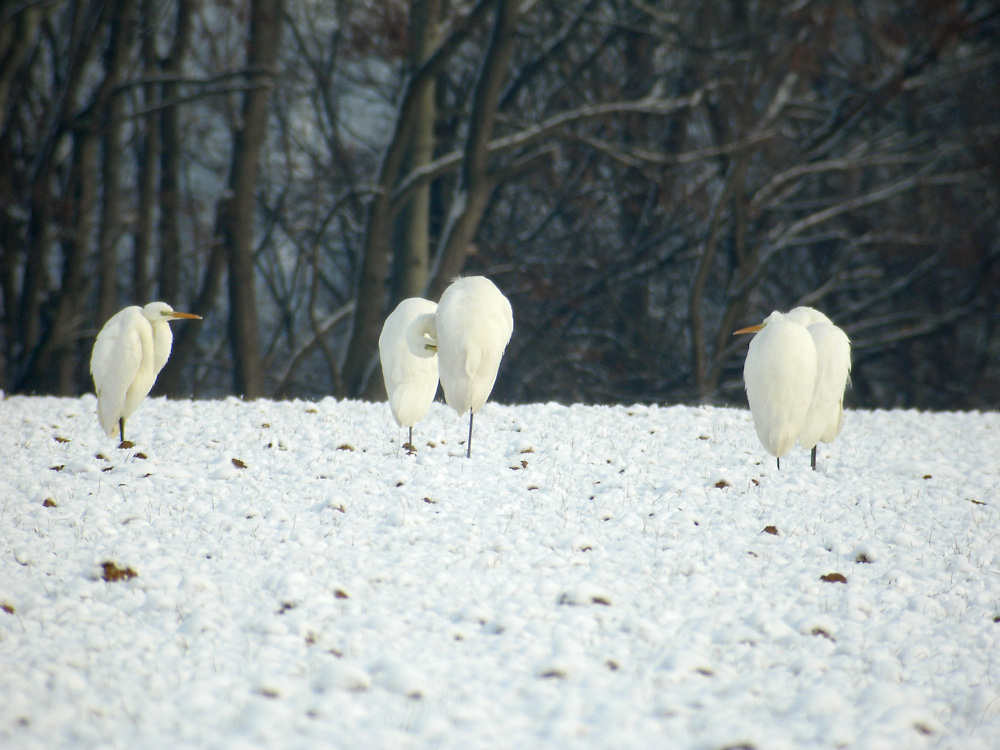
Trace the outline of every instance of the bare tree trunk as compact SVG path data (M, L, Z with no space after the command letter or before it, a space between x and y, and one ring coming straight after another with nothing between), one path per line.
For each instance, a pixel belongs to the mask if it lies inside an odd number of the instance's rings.
M216 241L209 250L204 274L199 292L190 307L190 311L203 316L213 309L220 294L227 263L227 251L221 240L229 230L225 227L232 222L233 203L231 198L224 198L216 205L215 231L213 233ZM181 376L194 351L202 326L198 325L179 326L176 333L172 355L158 377L154 392L168 394L175 394L179 392Z
M739 189L745 167L745 160L741 158L732 163L710 213L708 226L696 272L692 282L688 308L692 347L694 383L696 396L700 400L705 399L712 390L708 375L708 343L709 337L705 330L703 314L706 284L713 265L720 240L720 235L726 223L726 213L734 191Z
M22 64L35 42L35 36L38 25L43 15L43 5L28 3L16 11L12 22L8 21L0 25L0 131L5 129L8 112L8 102L11 85L20 72Z
M159 85L151 82L143 85L143 103L147 113L142 120L143 131L137 157L138 164L136 222L133 240L132 301L142 304L152 299L152 282L150 271L157 192L158 165L160 158L160 113L157 109ZM143 76L151 80L159 73L159 62L156 48L155 9L155 0L142 0L141 19L141 49Z
M242 129L236 132L230 176L230 187L233 198L233 220L223 236L228 252L228 266L231 342L234 358L234 383L237 392L250 400L264 395L264 381L259 342L259 327L254 279L254 231L255 197L258 180L260 154L266 138L267 108L279 51L283 0L253 0L251 10L248 66L257 84L246 92L242 112Z
M80 324L69 321L77 305L69 296L81 294L83 247L90 235L81 234L81 222L93 219L80 208L85 203L93 211L93 199L85 182L94 178L98 166L90 160L97 153L90 148L95 142L87 121L97 107L90 105L91 113L78 116L72 153L74 162L70 169L70 193L63 205L70 205L70 218L65 212L56 218L55 181L59 153L74 117L73 109L91 54L100 36L97 32L103 20L102 7L81 2L73 6L68 36L62 49L65 59L59 61L63 68L52 73L52 84L59 94L51 102L38 126L43 134L30 177L30 210L26 244L28 249L19 302L18 329L20 360L25 363L15 386L16 390L45 391L45 384L62 379L54 371L55 351L67 342L69 326ZM48 277L49 254L52 246L52 224L54 219L62 219L67 236L63 246L65 259L62 290L52 301L55 311L47 327L42 323L41 314ZM77 174L85 162L90 172L81 176ZM79 283L69 283L74 277Z
M62 291L55 300L55 306L49 326L45 331L29 369L28 379L39 391L52 390L63 395L72 395L74 388L77 362L73 345L78 338L83 326L83 301L91 287L84 276L84 259L90 244L97 201L97 181L99 157L99 138L92 128L85 123L74 138L73 160L70 178L70 211L63 235Z
M94 114L102 118L103 147L102 152L102 197L100 223L98 229L98 300L96 318L100 322L108 320L118 309L118 257L116 245L122 231L121 147L122 143L124 100L118 86L124 78L135 11L135 0L120 0L110 14L110 36L105 57L105 78L102 88L105 93L103 112Z
M179 92L178 84L173 79L181 74L183 61L188 51L193 25L192 0L178 0L174 35L168 55L163 67L164 81L161 92L163 107L161 119L160 218L159 238L160 244L158 281L159 285L159 298L170 303L176 303L180 292L180 171L182 147L180 131L180 106L175 100Z
M462 168L448 220L438 249L430 287L431 298L437 299L453 278L462 271L469 247L476 233L496 182L489 173L489 147L493 134L498 102L501 95L515 41L515 33L519 20L520 0L499 0L491 38L475 92Z
M429 271L430 239L431 183L427 181L416 188L408 204L398 219L398 242L394 253L393 286L390 309L403 299L422 295L427 285ZM432 80L417 99L413 118L410 151L405 168L408 173L423 168L432 161L434 154L434 133L436 113L436 85ZM414 0L411 11L410 32L413 47L410 52L412 69L416 70L431 56L436 40L436 33L440 12L440 0Z
M630 254L645 243L646 225L644 218L651 200L655 200L656 185L649 180L640 168L634 166L624 169L616 190L621 196L621 209L620 230L623 254ZM641 277L624 289L617 303L622 310L624 319L635 323L622 330L618 344L625 357L631 358L649 349L656 332L646 323L649 304L649 286L646 278ZM639 30L626 30L624 34L623 61L625 72L624 98L637 100L647 93L656 79L653 61L653 39ZM630 149L648 142L651 120L639 113L628 113L623 116L621 125L623 146ZM636 379L641 378L643 365L640 354L634 362ZM656 121L651 125L659 130L663 126Z

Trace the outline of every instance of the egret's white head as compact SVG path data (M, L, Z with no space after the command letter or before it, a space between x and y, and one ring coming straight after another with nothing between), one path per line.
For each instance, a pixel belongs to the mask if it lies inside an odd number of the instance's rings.
M775 310L765 318L762 323L735 331L733 335L753 333L759 332L767 325L784 319L786 317L779 311Z
M194 314L174 311L170 305L164 302L156 301L147 304L143 308L143 315L151 322L162 320L170 321L176 319L201 319L201 316Z

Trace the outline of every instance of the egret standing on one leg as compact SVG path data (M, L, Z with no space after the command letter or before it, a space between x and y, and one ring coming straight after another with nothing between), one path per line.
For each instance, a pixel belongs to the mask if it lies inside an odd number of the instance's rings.
M98 400L98 415L100 424L109 437L121 434L121 443L125 445L124 426L126 420L148 394L171 353L172 335L168 322L175 319L201 319L198 315L173 311L171 306L163 302L151 302L144 307L130 306L111 317L98 334L93 348L90 367Z
M804 326L790 320L780 312L774 311L761 324L738 330L736 334L757 332L750 343L744 366L744 379L748 400L757 434L764 448L777 458L777 465L780 470L780 459L797 441L812 400L817 370L816 348L811 335Z
M488 278L476 276L456 278L443 294L434 315L423 315L410 327L408 339L412 351L423 356L436 348L440 381L448 404L459 414L470 413L467 456L471 457L473 418L489 397L495 382L500 362L513 331L513 316L509 301Z
M817 372L813 394L809 409L800 431L799 444L811 452L811 467L816 469L817 442L832 443L839 434L843 424L843 399L851 368L851 347L849 337L821 312L809 307L798 307L787 313L786 318L807 327L815 345L817 358Z
M410 298L402 301L386 319L379 340L379 353L383 377L392 415L399 426L409 427L409 438L405 448L411 452L416 450L413 444L413 426L426 415L434 398L438 383L438 363L435 353L422 347L414 354L407 343L409 327L422 315L434 315L438 305L430 301L419 298Z

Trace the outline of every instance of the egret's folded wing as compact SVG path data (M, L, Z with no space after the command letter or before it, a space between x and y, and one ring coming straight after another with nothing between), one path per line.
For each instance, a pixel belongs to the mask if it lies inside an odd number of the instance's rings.
M810 449L820 441L831 443L839 434L843 421L842 402L851 367L849 339L843 331L831 323L819 322L808 327L817 349L817 371L814 391L809 410L800 432L799 441L804 448Z

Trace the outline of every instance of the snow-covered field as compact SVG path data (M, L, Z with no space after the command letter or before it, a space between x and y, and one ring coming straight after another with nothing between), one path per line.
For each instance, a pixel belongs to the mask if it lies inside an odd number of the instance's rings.
M848 413L840 441L820 451L818 472L798 448L776 470L742 408L487 406L477 418L472 460L464 458L465 423L439 403L416 429L417 457L404 453L386 404L147 400L126 426L135 448L119 449L99 432L93 396L80 399L9 397L0 402L0 747L7 748L749 748L1000 748L1000 414Z

